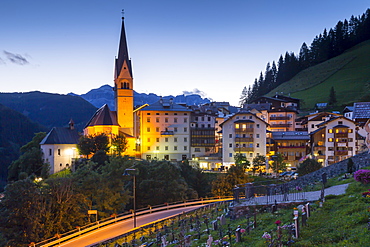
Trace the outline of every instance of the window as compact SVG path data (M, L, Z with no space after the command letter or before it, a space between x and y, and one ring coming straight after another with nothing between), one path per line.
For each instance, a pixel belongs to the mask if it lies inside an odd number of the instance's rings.
M256 143L256 147L259 148L260 146L260 144L258 143Z
M146 155L146 160L151 160L151 155Z
M187 159L187 155L182 155L182 160L186 160Z
M166 142L168 142L168 138L166 136L165 141Z
M195 147L194 152L200 152L200 148L196 148Z
M159 122L159 118L157 116L156 121L158 124Z
M174 115L179 115L176 113L174 113Z
M168 113L165 113L165 115L168 115Z
M253 157L253 153L250 153L250 157Z
M151 147L149 145L148 147L147 145L147 149L149 152Z
M49 156L53 155L52 154L52 149L49 149Z
M211 121L211 117L208 117L208 121Z
M161 115L158 113L156 113L156 115Z
M159 138L156 138L156 142L159 142Z
M229 138L232 138L232 134L229 134Z
M240 125L239 124L235 124L235 128L238 129L240 128Z
M165 150L168 151L168 146L165 146Z
M329 143L330 142L333 142L333 138L328 138Z
M184 113L184 115L187 115L187 113Z
M61 153L61 150L59 149L58 148L57 153L60 157Z
M177 151L178 150L177 146L174 146L174 151Z
M249 119L252 119L252 116L249 116Z
M338 124L341 125L343 124L343 121L338 121Z
M175 137L174 140L174 142L177 142L177 137Z
M184 127L184 132L187 132L187 127Z
M168 123L168 118L165 118L165 123Z
M147 115L152 115L149 113L147 113Z
M256 124L256 127L259 128L260 128L260 124Z
M147 142L150 142L150 138L147 138Z
M315 128L315 125L313 124L311 124L311 128Z
M187 123L187 118L184 118L184 123Z
M160 147L158 146L156 146L156 150L159 151L160 149Z
M178 118L174 118L174 123L177 123L178 122Z
M147 132L150 132L150 127L148 127L147 130Z
M174 132L177 132L178 130L178 128L176 127L174 127Z
M159 127L156 127L156 132L159 132Z
M260 134L256 134L256 138L260 138Z
M232 143L229 143L229 147L232 148Z
M150 121L150 117L147 117L147 121L149 124Z
M164 160L169 160L169 155L164 155Z
M198 121L198 117L195 117L195 121Z
M203 115L201 118L201 121L205 121L203 120L205 119Z
M184 142L187 142L187 137L184 137Z
M184 146L184 151L187 151L187 146Z
M348 133L353 133L353 129L348 129Z

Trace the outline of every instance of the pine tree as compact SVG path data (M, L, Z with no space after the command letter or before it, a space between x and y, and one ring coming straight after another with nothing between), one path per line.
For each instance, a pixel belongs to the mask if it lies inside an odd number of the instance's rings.
M332 86L330 91L329 98L329 105L335 105L337 103L336 94L336 93L333 86Z

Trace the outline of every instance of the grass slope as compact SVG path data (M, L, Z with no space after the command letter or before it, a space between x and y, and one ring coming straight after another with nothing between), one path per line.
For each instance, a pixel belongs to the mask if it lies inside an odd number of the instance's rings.
M339 106L346 105L366 99L370 94L369 90L370 86L370 55L370 41L366 41L348 50L344 53L336 57L315 66L309 68L301 72L289 81L284 83L267 94L271 96L278 92L283 92L286 96L289 92L291 97L298 98L303 100L302 109L313 109L316 103L328 102L329 98L330 88L333 86L336 92L337 104ZM342 110L342 106L338 109Z

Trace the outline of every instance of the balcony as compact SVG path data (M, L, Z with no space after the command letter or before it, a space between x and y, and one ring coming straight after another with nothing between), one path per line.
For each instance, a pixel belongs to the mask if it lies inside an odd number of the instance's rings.
M252 132L253 134L254 130L253 128L236 128L235 131L236 134L241 133Z
M235 140L236 143L241 142L253 142L254 140L254 138L252 137L236 137Z
M348 137L348 133L335 133L334 136L336 138L347 138Z
M288 116L278 116L276 117L270 117L270 120L289 120L292 118Z
M293 125L291 124L271 124L272 129L273 128L282 127L290 127Z
M304 149L305 148L304 144L303 146L276 146L280 149L290 149L288 148L295 149Z
M334 154L336 156L341 156L348 155L348 150L338 150L340 151L335 151Z
M234 152L253 152L254 150L254 148L252 147L235 147L234 150Z

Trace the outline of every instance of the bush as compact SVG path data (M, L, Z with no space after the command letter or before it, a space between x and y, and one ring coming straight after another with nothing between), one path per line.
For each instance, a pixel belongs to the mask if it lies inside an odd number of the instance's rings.
M370 184L370 170L367 170L361 169L357 171L354 174L354 179L357 181L362 183L363 184Z

